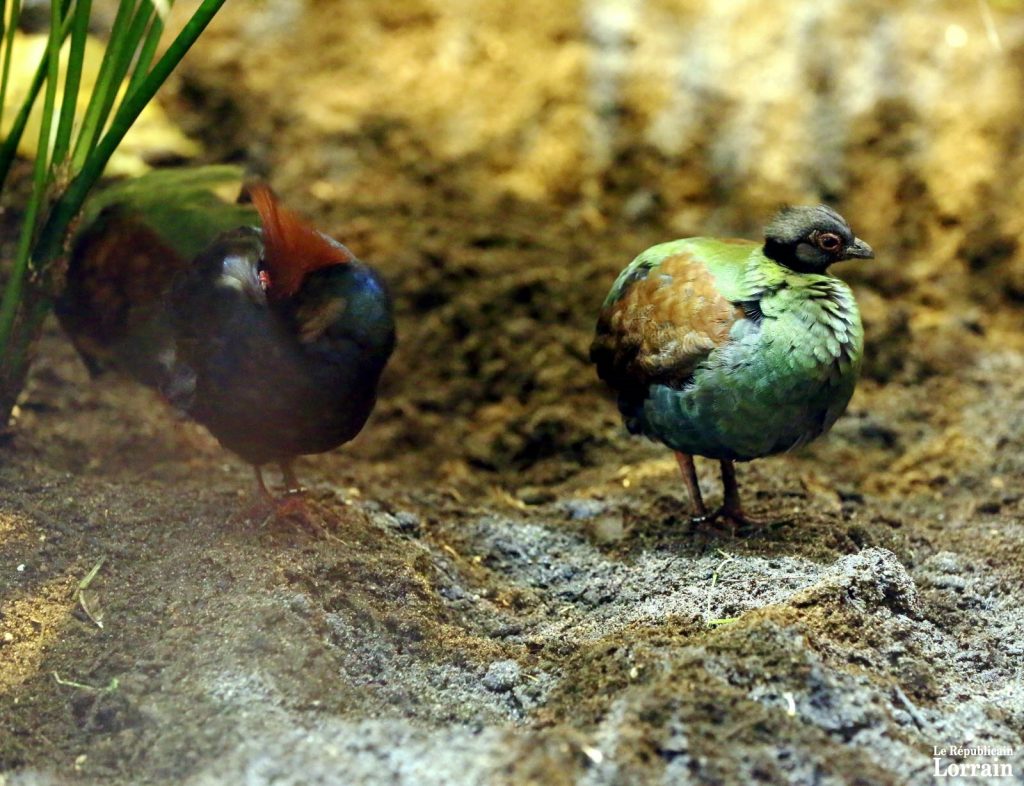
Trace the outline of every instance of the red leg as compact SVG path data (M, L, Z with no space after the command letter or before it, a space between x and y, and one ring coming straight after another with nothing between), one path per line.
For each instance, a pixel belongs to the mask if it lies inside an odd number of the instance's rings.
M304 489L299 482L290 461L281 461L279 464L288 494L293 494L302 493Z
M703 500L692 455L676 452L676 458L690 498L694 518L704 518L707 514L707 510Z
M729 460L720 460L723 487L724 503L719 513L723 517L739 527L759 527L764 523L753 519L744 512L742 508L736 475L734 462Z
M259 500L247 516L250 520L260 520L264 526L272 519L282 523L296 524L319 536L326 536L325 521L339 521L337 516L305 498L303 489L299 483L290 462L281 462L280 466L287 491L282 497L275 497L266 486L260 466L254 466Z
M273 498L265 483L262 472L262 467L259 465L253 465L257 486L257 495L267 500L272 500Z

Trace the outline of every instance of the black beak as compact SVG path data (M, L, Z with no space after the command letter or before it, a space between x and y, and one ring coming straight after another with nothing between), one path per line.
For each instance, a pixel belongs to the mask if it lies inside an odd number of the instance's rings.
M875 255L873 249L866 243L858 238L855 238L853 243L845 247L843 255L843 259L873 259Z

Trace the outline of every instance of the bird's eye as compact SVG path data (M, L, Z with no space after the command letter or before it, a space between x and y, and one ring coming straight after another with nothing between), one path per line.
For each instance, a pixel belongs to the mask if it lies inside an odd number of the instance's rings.
M817 242L818 246L823 250L830 253L837 251L842 247L842 239L837 235L833 233L824 233L818 236Z

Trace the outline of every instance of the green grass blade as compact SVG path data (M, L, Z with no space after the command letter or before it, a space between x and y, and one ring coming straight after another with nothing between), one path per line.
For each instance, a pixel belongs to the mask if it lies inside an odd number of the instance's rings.
M164 21L157 13L153 19L141 48L130 79L126 94L129 95L135 91L147 75L164 28Z
M35 102L46 79L49 66L49 49L41 59L22 105L7 136L0 147L0 192L2 190ZM61 42L65 39L70 30L71 18L65 18L61 30Z
M129 26L118 46L116 55L113 60L109 77L109 87L106 91L100 113L100 123L98 127L100 134L105 130L121 86L127 74L130 65L145 35L148 26L155 13L153 6L145 1L138 6Z
M75 171L79 170L92 150L106 120L101 114L108 90L116 92L118 86L111 84L110 73L119 49L124 45L126 32L133 15L134 3L129 0L121 0L111 30L110 35L93 89L72 154L72 164Z
M157 91L205 29L226 0L203 0L200 6L147 76L140 83L135 91L127 95L115 114L108 131L88 157L83 167L53 208L40 235L34 255L39 262L47 262L60 252L66 230L81 208L90 190L101 175L109 159L141 111L152 99Z
M59 68L59 53L63 40L62 31L61 6L55 4L51 8L51 15L48 45L47 85L44 100L44 112L41 119L39 140L33 175L33 188L20 234L14 265L0 305L0 357L5 365L10 361L16 364L24 363L26 358L8 358L10 339L28 272L36 222L45 200L50 174L48 152L55 105Z
M65 87L52 160L55 165L60 165L68 154L80 87L92 0L77 0L71 29L71 47L65 75Z
M10 61L3 54L5 47L7 25L6 27L7 4L6 0L0 0L0 71L5 72L9 76L9 70L6 64ZM0 123L2 123L4 100L6 99L7 81L6 74L0 78Z
M3 60L2 73L0 73L0 122L1 124L6 100L13 49L14 37L17 30L20 17L21 5L21 0L14 0L12 4L9 24L4 32L3 47ZM6 13L6 1L3 9Z

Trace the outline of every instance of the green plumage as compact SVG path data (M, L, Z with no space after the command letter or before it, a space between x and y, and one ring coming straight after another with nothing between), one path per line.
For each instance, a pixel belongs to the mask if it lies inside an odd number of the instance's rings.
M193 259L221 233L239 226L259 226L259 216L252 206L236 204L233 200L242 182L242 170L229 166L213 166L187 169L157 170L139 178L112 184L93 196L86 204L73 240L65 286L56 304L56 313L92 374L111 367L132 368L135 376L155 386L163 373L159 358L168 351L170 330L165 302L175 280L189 269Z
M140 177L113 184L100 191L87 202L79 223L86 231L96 226L96 222L116 214L130 214L156 233L185 260L191 260L219 234L239 226L259 226L258 214L251 204L238 204L233 201L239 190L244 175L240 168L228 165L191 168L155 170ZM219 196L218 188L232 193Z
M802 445L827 431L845 409L854 391L863 349L863 329L851 289L826 272L831 264L853 258L873 258L872 248L853 234L844 218L827 206L785 208L766 226L763 246L751 241L697 237L660 244L644 251L617 277L599 315L590 355L600 376L615 392L628 430L661 441L675 451L697 522L708 518L693 459L694 454L721 461L724 505L715 514L744 527L754 523L742 509L733 461L767 456Z
M747 241L690 238L657 245L641 253L619 276L605 301L592 353L601 377L616 389L626 424L632 432L645 434L682 453L726 460L749 460L801 446L828 430L846 407L854 391L863 351L863 328L850 287L825 272L798 272L765 255L763 246Z
M758 304L762 316L759 321L745 317L733 324L728 342L710 352L693 374L692 383L681 390L655 384L641 414L645 432L653 434L677 451L723 459L747 460L788 450L810 441L829 429L846 407L854 390L863 351L863 330L853 295L845 284L830 276L787 272L756 248L745 254L736 246L715 249L703 260L729 301Z

